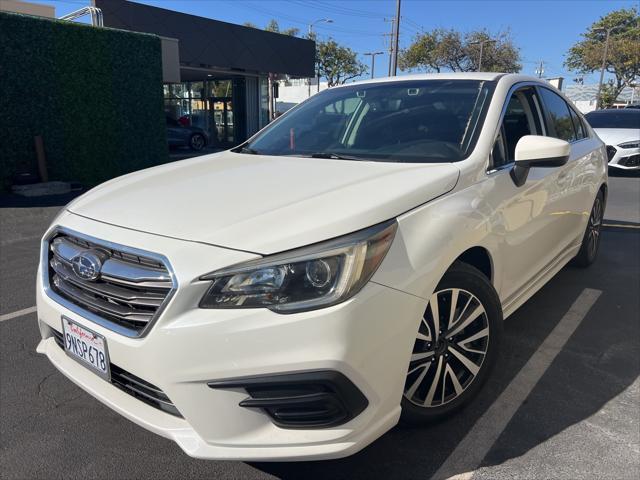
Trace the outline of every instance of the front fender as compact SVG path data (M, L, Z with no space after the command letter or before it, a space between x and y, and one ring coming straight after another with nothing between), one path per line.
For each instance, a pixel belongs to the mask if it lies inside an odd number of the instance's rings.
M501 289L502 267L500 257L497 253L500 239L495 232L497 219L494 208L483 199L492 187L492 181L486 181L450 194L412 210L398 217L398 230L394 241L384 261L372 279L374 282L427 299L431 296L441 278L457 258L468 249L474 247L482 247L488 251L492 261L494 286L499 294Z

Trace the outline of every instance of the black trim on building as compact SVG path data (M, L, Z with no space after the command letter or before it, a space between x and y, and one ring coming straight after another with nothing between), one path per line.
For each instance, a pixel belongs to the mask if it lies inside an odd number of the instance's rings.
M243 72L276 73L300 77L314 77L315 42L308 40L206 18L123 0L93 0L94 5L102 10L104 21L104 26L121 29L154 34L179 40L180 64L186 66L235 70L240 76Z

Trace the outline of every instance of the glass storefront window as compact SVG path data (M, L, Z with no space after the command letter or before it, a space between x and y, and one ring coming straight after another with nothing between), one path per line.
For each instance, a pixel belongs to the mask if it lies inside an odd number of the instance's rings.
M189 97L187 84L165 84L163 86L164 94L165 98L171 97L176 98L187 98Z
M190 85L191 95L192 98L205 98L204 89L204 83L202 82L192 82L188 85Z
M213 79L197 82L186 82L179 84L164 85L165 111L166 115L176 120L182 125L197 127L206 131L210 138L210 145L214 146L227 147L235 144L236 137L234 128L233 113L233 81L229 79Z

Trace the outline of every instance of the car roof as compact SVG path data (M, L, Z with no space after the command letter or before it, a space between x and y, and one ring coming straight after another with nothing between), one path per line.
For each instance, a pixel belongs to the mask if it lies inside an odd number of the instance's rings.
M388 77L382 77L358 81L333 87L334 88L347 87L357 85L363 85L375 83L392 83L421 80L463 80L494 81L499 80L511 83L521 82L525 81L538 83L542 85L548 85L547 82L538 78L519 74L511 74L496 72L445 72L441 73L431 73L413 74Z
M639 115L640 113L637 109L602 109L600 110L594 110L590 112L589 112L585 115L596 114L614 114L612 113L619 114L632 114Z

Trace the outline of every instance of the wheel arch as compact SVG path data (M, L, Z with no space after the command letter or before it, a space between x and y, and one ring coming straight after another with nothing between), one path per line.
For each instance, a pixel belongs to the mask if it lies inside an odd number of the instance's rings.
M602 183L598 191L603 193L603 198L605 206L606 206L607 202L608 191L608 187L607 183Z
M481 246L474 246L466 250L456 258L452 265L458 262L464 263L477 269L486 276L492 285L494 281L494 268L492 256L488 250Z

